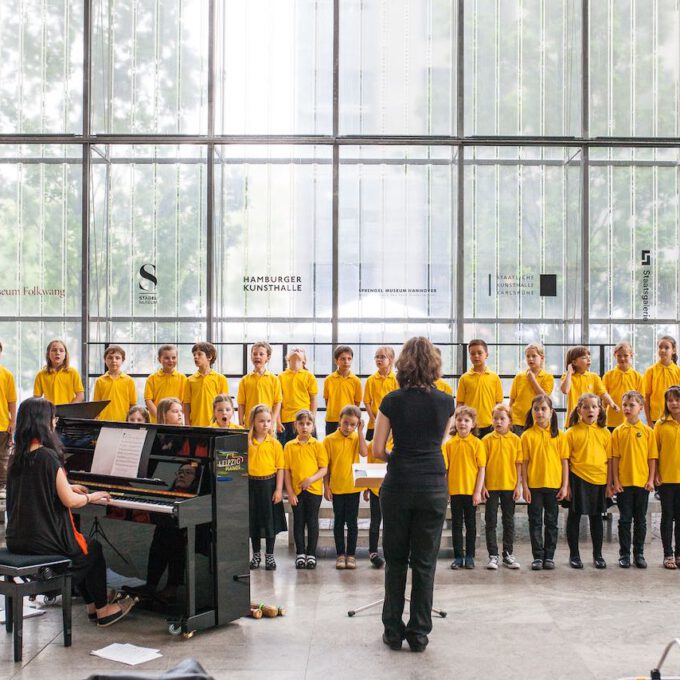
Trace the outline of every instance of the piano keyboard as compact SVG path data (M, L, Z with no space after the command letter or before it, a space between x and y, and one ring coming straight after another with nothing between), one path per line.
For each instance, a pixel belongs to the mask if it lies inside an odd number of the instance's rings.
M110 501L105 505L122 508L168 514L173 514L175 503L171 500L140 500L137 496L112 495Z

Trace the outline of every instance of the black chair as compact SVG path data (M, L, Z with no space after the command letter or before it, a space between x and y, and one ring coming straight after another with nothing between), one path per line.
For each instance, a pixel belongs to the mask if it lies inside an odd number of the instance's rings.
M71 563L70 559L62 555L27 555L11 553L6 549L0 549L0 594L4 595L6 630L9 634L13 630L14 662L22 661L23 623L23 597L48 593L61 590L62 598L63 630L65 648L71 646L71 576L69 570Z

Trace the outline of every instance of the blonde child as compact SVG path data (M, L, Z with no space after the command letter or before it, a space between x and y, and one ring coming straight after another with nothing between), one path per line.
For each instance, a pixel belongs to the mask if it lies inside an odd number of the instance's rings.
M582 515L588 515L593 551L593 561L596 569L605 569L607 565L602 555L603 531L603 514L606 510L606 496L611 482L610 471L608 462L611 456L611 434L606 427L606 415L600 398L596 394L586 392L579 397L575 408L570 415L566 435L569 448L569 459L570 469L569 480L570 502L566 527L567 536L570 552L570 566L575 569L583 569L579 551L580 520Z
M565 362L566 372L562 375L560 383L560 391L567 396L567 419L574 410L581 395L587 393L591 393L602 399L613 411L618 412L620 408L607 393L600 377L595 373L590 371L591 361L591 354L588 348L584 346L573 346L567 351Z
M619 567L630 568L631 536L631 526L634 522L633 549L633 560L636 567L645 569L647 564L644 558L644 546L646 534L646 516L648 504L649 492L654 490L654 482L658 457L656 441L653 430L641 422L640 415L644 407L644 398L639 391L627 391L622 395L621 400L625 422L614 429L611 442L612 486L612 494L616 494L619 511Z
M382 346L377 348L374 358L377 371L368 378L364 390L363 399L369 419L366 434L366 440L371 441L373 437L375 420L381 402L385 395L398 388L395 374L392 369L395 357L394 349L389 346Z
M151 422L156 422L156 416L157 406L161 399L168 397L172 397L182 400L185 391L187 380L186 376L176 370L178 353L177 347L172 344L164 344L159 347L157 355L161 368L147 378L144 391L144 400L151 417Z
M328 461L325 447L312 436L314 421L311 411L302 409L298 412L295 419L296 438L288 442L284 448L285 482L288 499L293 510L294 534L296 549L295 569L316 569L316 553L319 531L319 523L318 518L323 489L323 478L328 470ZM305 527L307 531L307 540L305 544Z
M511 412L509 407L503 404L498 404L493 408L492 417L494 431L482 439L486 453L486 465L482 495L482 499L486 501L485 511L486 543L489 556L488 569L497 570L501 559L499 555L496 535L497 517L499 502L501 507L503 532L503 543L502 564L509 569L519 569L520 565L513 555L515 502L521 498L521 442L519 437L511 431Z
M538 395L551 395L554 387L554 379L552 375L544 370L545 356L545 351L542 343L531 343L525 347L525 356L527 369L517 374L511 384L509 405L512 416L512 431L520 437L525 427L528 413L531 409L532 400Z
M476 507L482 500L481 494L483 486L486 461L486 451L480 439L474 436L477 415L474 409L468 406L458 406L455 411L454 424L451 434L453 435L444 445L444 456L448 471L448 491L450 495L454 554L454 559L450 566L455 570L462 568L473 569L476 537ZM463 552L463 523L465 523L465 552Z
M657 348L659 360L645 371L643 378L643 393L645 397L645 413L647 424L653 427L656 422L664 414L665 393L671 386L680 384L680 368L677 364L678 357L676 340L667 334L658 339Z
M45 366L35 377L33 394L37 397L44 397L56 405L82 402L84 398L84 389L81 378L77 370L69 365L70 361L68 350L64 342L60 340L53 340L47 345Z
M0 499L4 499L6 495L7 467L12 439L16 421L16 405L17 399L15 382L12 373L0 365ZM0 357L4 348L0 342Z
M272 348L269 343L261 341L253 344L251 351L251 361L254 369L240 380L237 397L239 425L245 428L249 427L249 415L255 405L262 404L268 405L272 411L274 423L278 423L282 399L281 385L277 376L266 369L271 358Z
M109 404L98 414L97 419L102 420L125 422L130 406L135 405L137 400L136 387L133 379L129 376L122 372L122 366L126 358L125 350L120 345L109 345L104 352L104 360L108 371L95 381L93 401L109 400Z
M197 368L196 372L188 378L183 397L183 402L185 421L187 425L203 427L209 426L212 418L212 406L214 398L217 394L228 393L228 383L225 376L217 372L212 368L217 358L217 352L215 346L208 342L198 342L192 348L193 361Z
M546 395L538 395L532 400L531 409L528 414L525 429L521 437L523 497L528 504L527 510L533 561L531 565L532 570L551 570L555 568L554 555L557 544L559 507L558 502L566 498L568 491L568 461L569 453L566 435L559 430L557 418L551 398Z
M234 409L232 397L226 394L217 394L213 401L213 414L210 426L215 428L232 429L242 429L239 425L233 422Z
M318 385L315 377L307 368L307 358L304 349L297 347L292 347L286 355L287 367L279 376L282 392L282 402L279 421L277 428L279 435L279 441L284 445L296 436L294 427L295 415L299 410L309 410L316 420Z
M158 424L178 426L184 425L184 416L182 404L179 399L172 397L168 397L161 400L157 406L157 420Z
M654 430L658 451L659 461L655 479L661 504L661 515L660 530L664 553L663 566L668 569L675 569L680 566L680 386L671 386L664 394L665 406L663 415L656 423ZM675 539L675 551L673 547L673 539Z
M369 560L374 568L379 569L383 567L385 563L384 558L378 554L378 550L380 534L380 528L382 520L382 513L380 505L380 486L365 489L363 493L363 501L369 502L370 508L369 541ZM381 464L386 465L386 460L378 459L373 455L373 441L367 443L367 463L372 464ZM385 448L390 453L393 448L393 440L390 434Z
M282 497L284 478L284 458L282 446L272 434L273 414L268 404L257 404L249 414L248 420L251 424L249 436L248 453L249 497L249 525L253 556L250 562L250 569L258 569L261 563L261 537L265 538L265 570L276 570L274 551L276 535L288 529L283 508Z
M480 339L472 339L468 345L468 352L472 367L460 378L456 395L457 406L466 405L474 409L477 415L477 421L478 437L481 438L493 430L491 414L494 406L503 401L503 393L502 386L499 376L488 368L486 363L489 355L487 343Z
M150 423L150 415L149 411L144 407L139 405L135 405L130 407L127 414L126 418L126 422L132 423L136 423L141 424Z
M607 406L607 426L611 431L625 422L624 414L621 412L623 395L629 391L642 392L643 386L643 377L632 366L633 351L631 345L625 341L617 344L613 351L616 361L616 366L604 374L602 381L605 389L615 403L620 407L620 411L616 411Z
M362 385L358 377L352 373L351 368L353 357L353 349L346 345L340 345L334 349L334 360L338 369L324 379L323 397L326 403L326 419L325 432L328 436L337 430L340 411L345 405L352 404L359 406L362 398Z
M359 462L359 456L365 457L368 451L363 433L363 423L360 410L357 406L349 405L341 409L338 430L324 439L323 443L328 461L328 471L324 479L324 498L333 503L334 521L334 537L336 548L336 569L356 569L356 546L358 534L358 514L360 498L360 490L354 487L352 465ZM347 539L345 542L345 525L347 529Z

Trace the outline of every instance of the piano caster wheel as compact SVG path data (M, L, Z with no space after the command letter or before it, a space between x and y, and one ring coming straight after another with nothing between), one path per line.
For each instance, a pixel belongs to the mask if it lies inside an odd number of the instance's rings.
M192 638L194 635L196 631L187 631L189 632L182 633L182 637L184 640L188 640Z
M168 631L171 635L176 636L182 634L182 628L181 624L169 624L168 629Z
M57 596L48 595L44 595L44 605L49 606L50 606L55 604L57 600Z

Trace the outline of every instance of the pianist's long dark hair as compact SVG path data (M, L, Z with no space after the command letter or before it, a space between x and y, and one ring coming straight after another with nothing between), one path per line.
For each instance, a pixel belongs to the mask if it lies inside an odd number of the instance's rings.
M30 450L32 442L36 441L46 447L54 450L61 459L63 455L62 445L53 428L53 420L55 416L55 405L47 399L32 397L22 402L18 410L16 424L14 453L11 459L9 473L15 472L20 473L32 461Z

